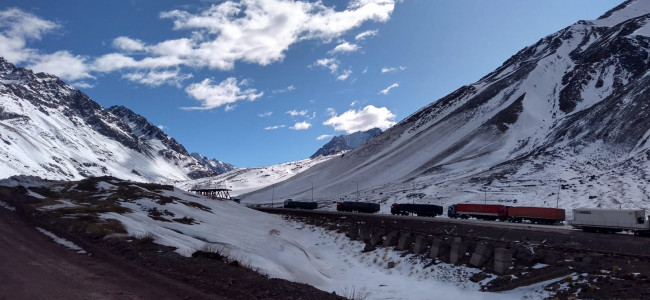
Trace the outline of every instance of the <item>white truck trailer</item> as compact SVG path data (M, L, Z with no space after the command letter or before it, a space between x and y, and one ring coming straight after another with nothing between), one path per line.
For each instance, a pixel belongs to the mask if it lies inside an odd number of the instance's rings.
M577 208L573 210L573 220L569 221L569 224L576 228L591 232L607 232L611 233L615 232L628 231L644 235L650 232L650 221L646 216L645 209L607 209L585 208Z

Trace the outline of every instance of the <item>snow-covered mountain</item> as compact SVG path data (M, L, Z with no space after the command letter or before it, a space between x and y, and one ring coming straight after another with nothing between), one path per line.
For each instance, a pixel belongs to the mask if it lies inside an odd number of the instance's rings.
M189 155L184 147L145 119L126 108L118 106L105 109L80 91L66 84L55 76L18 68L0 57L0 179L16 175L32 175L50 179L80 179L85 177L109 175L125 179L140 181L184 180L214 175L215 172L202 165Z
M198 153L194 152L189 155L197 160L197 161L211 170L217 172L217 174L221 174L237 169L237 167L231 164L215 159L210 159Z
M498 68L475 83L461 88L421 109L371 141L341 157L335 157L274 187L274 194L282 197L297 198L310 192L302 187L315 183L313 192L319 199L355 198L388 204L397 201L415 201L448 204L464 201L509 201L518 200L518 204L557 206L569 208L581 205L612 207L637 207L650 208L650 117L650 0L626 1L595 21L581 21L546 37L518 52ZM245 202L265 202L268 191L265 189L242 196ZM382 211L386 211L389 205L382 205Z
M321 156L311 159L306 159L298 161L263 167L259 167L240 169L235 169L229 172L215 176L185 181L170 181L168 183L184 190L188 190L198 187L218 187L231 189L230 196L236 196L263 188L288 179L298 174L307 170L313 166L331 159L334 156ZM267 197L269 202L272 202L274 197L271 192Z
M381 134L382 130L378 128L374 128L363 132L359 131L348 135L342 135L334 137L326 144L314 153L310 158L315 158L319 156L326 156L340 153L344 151L353 149L357 148L368 141Z

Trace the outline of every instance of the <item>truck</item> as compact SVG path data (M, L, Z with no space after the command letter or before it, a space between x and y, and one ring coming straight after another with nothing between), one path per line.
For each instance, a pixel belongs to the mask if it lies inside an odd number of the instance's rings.
M288 199L284 201L284 208L299 209L317 209L319 205L315 202L299 201L295 201L291 199Z
M367 213L374 213L380 211L380 205L375 203L364 202L352 201L337 202L337 211L353 212L352 211Z
M507 217L507 209L505 205L481 204L456 204L448 206L448 217L453 218L461 218L466 219L472 217L479 219L488 220L492 220L503 219Z
M613 209L591 208L574 208L573 213L574 219L568 222L573 227L588 232L597 232L612 233L626 231L630 231L637 235L647 235L650 231L650 223L646 216L645 209Z
M565 210L560 208L540 207L516 206L507 206L507 210L506 213L508 221L515 222L530 221L531 223L546 224L558 224L565 221Z
M415 214L418 216L423 216L434 217L438 215L443 215L443 207L438 205L426 204L402 204L394 203L391 207L391 214L396 215L407 215L411 213Z

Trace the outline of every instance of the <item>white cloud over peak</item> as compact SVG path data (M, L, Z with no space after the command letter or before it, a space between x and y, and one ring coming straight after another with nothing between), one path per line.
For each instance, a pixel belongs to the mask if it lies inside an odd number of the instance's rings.
M321 135L316 138L316 140L320 140L319 141L327 139L333 137L333 135L332 135L324 134L326 135Z
M358 45L349 43L350 42L343 42L330 51L328 52L331 54L346 53L355 52L361 48Z
M382 90L377 94L381 94L386 95L390 92L390 90L394 88L399 87L399 84L397 83L395 83L386 88Z
M244 86L247 84L246 79L238 82L234 77L230 77L216 85L214 85L211 79L206 79L199 83L192 84L185 89L188 95L202 102L201 106L197 107L186 107L182 109L191 110L207 110L234 103L238 101L245 100L253 101L259 98L263 95L263 91L258 93L256 89L243 89L239 86Z
M365 131L374 128L379 128L384 130L394 125L396 116L385 107L378 108L372 105L368 105L361 110L349 110L339 116L331 110L327 110L331 112L331 118L324 122L323 125L334 127L334 130L339 131L344 131L349 134L359 131Z
M24 63L31 69L37 72L44 72L58 76L65 80L95 79L90 73L91 69L87 65L88 58L83 56L75 55L67 51L59 51L49 54L43 54L36 50L26 47L27 42L31 40L40 40L42 36L62 27L57 23L41 19L33 14L14 8L10 8L5 10L0 10L0 56L15 64ZM87 87L92 86L87 83L79 83L79 85Z
M309 123L305 121L301 121L303 122L298 122L293 125L295 126L289 127L289 128L293 130L305 130L311 127L312 125Z
M45 55L41 55L33 58L29 66L29 68L37 72L43 72L56 75L66 80L94 79L95 77L91 75L85 57L74 55L67 51L59 51L54 53Z

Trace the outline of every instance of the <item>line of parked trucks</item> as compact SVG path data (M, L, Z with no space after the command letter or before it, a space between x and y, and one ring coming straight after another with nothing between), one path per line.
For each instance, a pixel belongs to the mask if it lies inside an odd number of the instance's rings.
M522 206L511 206L491 204L478 204L460 203L451 205L447 208L447 217L452 218L459 218L464 219L473 218L485 220L516 222L526 222L549 225L562 224L566 221L565 209L544 207ZM645 209L612 209L590 208L574 208L573 213L574 219L567 222L573 227L588 232L597 232L612 233L626 231L634 233L635 235L650 236L650 217L646 216ZM391 215L411 215L433 217L442 215L444 211L442 206L431 204L419 204L395 203L391 205ZM354 201L337 202L337 211L373 213L380 211L380 204ZM314 202L307 202L287 200L284 207L289 208L316 209L318 205Z

